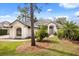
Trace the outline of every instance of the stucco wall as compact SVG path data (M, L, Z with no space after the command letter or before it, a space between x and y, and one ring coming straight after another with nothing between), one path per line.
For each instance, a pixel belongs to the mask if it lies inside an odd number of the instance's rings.
M48 25L48 34L52 34L57 33L57 28L55 24L51 23ZM50 29L50 26L52 26L52 29Z
M31 36L31 28L28 28L28 36L32 37ZM34 28L34 33L35 35L38 29L36 28Z
M28 33L30 36L29 32L28 27L17 21L10 26L14 26L13 27L9 29L10 33L10 38L17 38L16 34L16 30L17 28L21 28L22 30L22 34L21 38L25 38L28 37Z

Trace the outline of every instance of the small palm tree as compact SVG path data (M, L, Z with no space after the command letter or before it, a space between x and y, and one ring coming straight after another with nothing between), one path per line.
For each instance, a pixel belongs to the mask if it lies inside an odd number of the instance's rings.
M70 39L75 39L77 37L75 36L78 32L79 28L76 24L71 21L70 23L68 20L67 24L66 22L63 28L64 30L64 37Z

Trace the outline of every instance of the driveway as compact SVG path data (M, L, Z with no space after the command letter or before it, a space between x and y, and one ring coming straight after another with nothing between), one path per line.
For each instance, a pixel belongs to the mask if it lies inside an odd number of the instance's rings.
M1 37L0 35L0 39L9 38L9 35L2 35Z
M17 42L24 41L29 41L31 39L9 39L9 35L2 35L4 36L0 36L0 41L19 41Z
M26 41L30 41L30 39L25 39L21 40L9 39L0 39L0 41L4 41L13 42L19 42Z

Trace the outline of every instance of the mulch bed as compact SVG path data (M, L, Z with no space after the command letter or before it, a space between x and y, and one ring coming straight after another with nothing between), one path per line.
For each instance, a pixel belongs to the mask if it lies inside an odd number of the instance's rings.
M31 43L29 42L24 42L22 45L17 47L16 50L17 53L24 53L28 51L29 52L39 52L43 50L44 49L46 49L50 47L50 43L44 42L36 42L36 46L31 46Z
M67 41L67 44L69 42L70 44L70 42L75 44L79 44L79 41L67 39L64 39L63 37L62 41Z
M79 44L79 41L72 41L72 43Z
M52 47L51 42L46 41L44 42L36 42L36 46L31 46L31 42L23 42L23 44L17 47L16 50L17 53L22 53L31 52L35 53L33 52L41 52L46 50L47 49L48 49ZM74 41L64 40L60 40L65 44L72 44L73 43L78 45L79 43L79 41ZM79 49L78 48L78 50L79 50Z

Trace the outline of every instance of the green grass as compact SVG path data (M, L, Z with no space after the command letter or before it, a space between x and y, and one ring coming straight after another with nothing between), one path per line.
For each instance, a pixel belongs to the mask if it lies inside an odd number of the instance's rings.
M60 43L60 41L58 37L59 36L51 35L51 36L47 38L53 43Z
M17 53L16 51L16 47L21 45L22 44L24 43L22 42L10 42L6 41L8 42L0 41L0 56L71 56L75 55L73 56L79 55L79 45L77 44L72 43L68 42L69 43L61 41L60 43L50 43L51 45L51 47L47 48L40 47L43 49L39 52L34 52L36 53L32 52L28 52L28 51L25 53ZM26 41L26 43L27 43L27 42Z
M5 42L1 41L0 44L0 55L15 55L17 53L15 51L17 46L21 44L23 42Z

